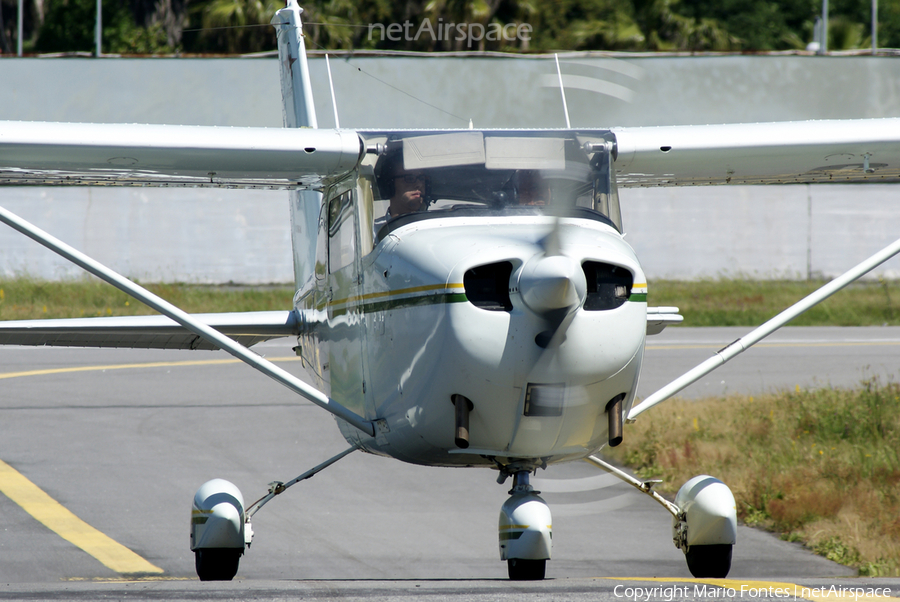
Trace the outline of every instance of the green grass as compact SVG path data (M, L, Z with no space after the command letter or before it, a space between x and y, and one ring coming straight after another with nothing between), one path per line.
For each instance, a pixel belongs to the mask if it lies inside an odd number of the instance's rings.
M683 326L753 326L761 324L826 283L828 281L763 281L739 279L720 279L693 282L659 280L648 283L648 303L652 306L677 306L685 319ZM854 283L790 322L790 325L801 326L900 325L900 282L879 280Z
M695 401L674 400L653 409L626 428L623 444L607 454L630 467L643 478L660 478L665 482L656 488L672 496L685 481L698 474L710 474L724 481L734 492L739 520L780 533L784 539L801 542L817 553L858 569L861 575L900 575L900 384L866 381L857 390L828 389L788 391L754 397L732 396Z
M761 281L734 279L691 282L661 280L649 283L649 302L651 306L678 306L685 319L684 326L754 326L760 324L821 286L825 282ZM59 282L48 282L26 278L0 279L0 320L149 314L154 312L112 287L92 278ZM900 281L868 281L854 284L792 321L790 325L900 325ZM181 284L147 284L150 290L189 312L251 311L290 308L293 291L290 285L262 287L238 286L212 286Z
M72 281L48 282L24 278L0 280L0 320L17 320L24 319L89 317L121 315L146 315L156 313L143 304L109 285L92 278ZM293 286L252 287L232 286L212 286L177 284L146 284L149 290L184 310L193 313L245 311L283 310L292 308Z

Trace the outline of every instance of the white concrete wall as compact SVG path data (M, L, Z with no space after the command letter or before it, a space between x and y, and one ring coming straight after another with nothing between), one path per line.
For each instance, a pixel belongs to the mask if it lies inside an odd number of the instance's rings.
M146 282L239 283L256 284L293 282L287 193L266 191L88 187L0 187L0 204L67 243L123 274ZM30 275L46 279L80 278L82 270L31 240L4 226L0 226L0 276Z
M621 190L627 238L639 253L650 279L730 276L775 277L834 276L900 236L898 197L900 187L889 185L824 185ZM823 118L900 117L900 61L891 58L779 56L654 57L569 55L562 57L563 73L587 77L593 90L569 89L567 97L573 127L772 121ZM268 283L292 281L286 193L190 189L25 188L0 187L0 203L129 276L152 281ZM0 119L279 126L282 118L276 59L18 59L0 58ZM561 127L565 123L552 58L453 58L448 57L334 58L332 64L342 127L466 127L470 118L477 127ZM0 230L0 275L27 274L44 278L76 277L79 271L13 231ZM320 126L334 126L323 58L311 64ZM877 274L897 278L900 264L893 259Z
M663 57L623 55L602 57L579 54L560 56L563 75L584 77L595 90L569 89L567 99L573 127L606 127L618 125L660 125L900 116L900 61L892 57L736 56ZM32 59L0 58L0 119L236 125L282 126L281 103L277 59ZM467 127L470 118L476 127L565 127L565 121L553 57L459 58L424 55L417 57L332 57L331 62L341 126L355 128ZM334 119L324 58L312 58L310 68L320 127L333 127Z
M836 185L754 186L630 189L620 191L626 238L635 249L650 279L694 279L730 277L804 279L810 277L835 277L900 237L900 187L893 185ZM894 258L876 270L869 277L900 278L900 259Z

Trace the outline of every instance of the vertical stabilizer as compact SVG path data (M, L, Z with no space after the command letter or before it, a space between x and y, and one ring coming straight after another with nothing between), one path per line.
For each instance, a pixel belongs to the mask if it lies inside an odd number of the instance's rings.
M303 11L295 0L287 0L286 7L278 11L273 18L272 23L276 28L278 43L285 128L306 127L317 128L317 123L309 75L309 71L300 15Z

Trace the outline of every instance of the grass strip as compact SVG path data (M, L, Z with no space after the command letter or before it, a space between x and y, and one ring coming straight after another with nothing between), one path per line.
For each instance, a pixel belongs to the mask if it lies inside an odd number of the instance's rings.
M677 306L684 317L684 326L758 326L828 282L824 280L797 281L777 280L718 279L695 281L651 281L648 285L648 303L652 306ZM845 326L900 325L900 281L867 280L854 283L790 322L791 326Z
M15 320L49 318L69 318L140 315L148 315L156 312L110 285L94 278L55 282L50 282L26 278L0 279L0 320ZM174 283L176 284L143 284L148 290L190 313L205 313L280 310L291 309L294 290L292 285L252 286L224 285L219 286Z
M826 281L764 281L737 279L720 279L691 282L662 280L649 283L649 305L654 306L678 306L685 318L684 326L757 326L823 285ZM0 320L84 317L119 315L146 315L154 312L116 289L93 278L55 282L50 282L27 278L0 279ZM825 326L900 325L900 281L867 281L854 284L792 321L790 325ZM191 313L290 309L294 290L291 285L253 286L228 285L221 286L176 283L172 284L144 284L154 293Z
M709 474L724 481L736 496L738 519L748 525L761 527L779 533L785 540L801 542L826 558L858 569L861 576L900 576L900 384L868 380L855 390L828 388L809 390L800 389L759 396L731 396L694 401L675 399L652 409L626 428L624 442L606 455L628 466L643 479L663 479L657 490L673 496L684 482L697 474Z

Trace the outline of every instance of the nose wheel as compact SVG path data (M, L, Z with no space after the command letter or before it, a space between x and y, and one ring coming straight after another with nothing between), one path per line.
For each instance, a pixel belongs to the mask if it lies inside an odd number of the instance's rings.
M200 581L231 581L235 576L239 567L239 561L244 549L195 549L195 568Z
M499 540L501 560L507 560L509 578L514 581L541 580L545 578L546 562L551 557L552 539L552 523L549 507L529 483L529 471L519 471L514 474L513 488L509 491L510 496L501 508L499 524Z
M545 578L546 566L546 559L535 560L529 559L509 559L507 562L509 579L515 581L543 580Z

